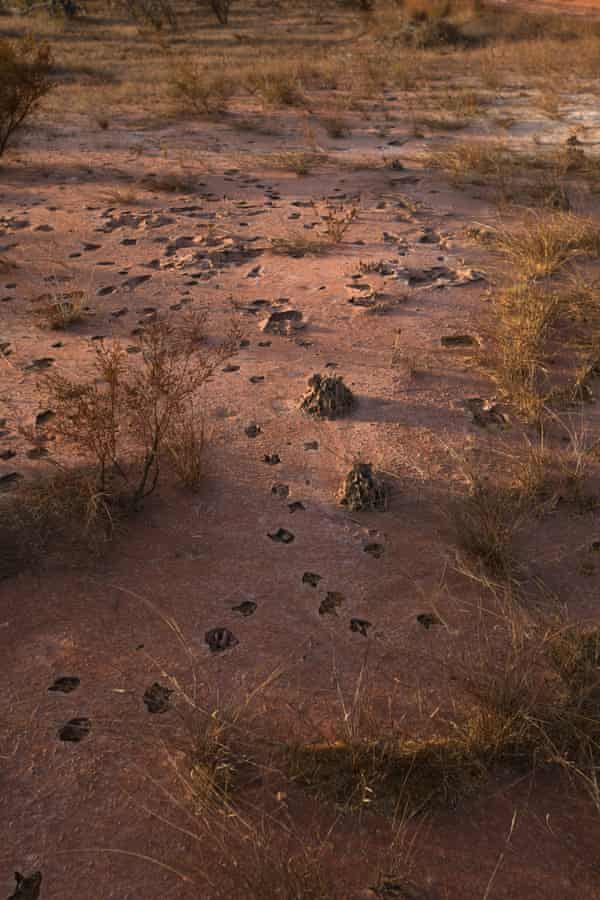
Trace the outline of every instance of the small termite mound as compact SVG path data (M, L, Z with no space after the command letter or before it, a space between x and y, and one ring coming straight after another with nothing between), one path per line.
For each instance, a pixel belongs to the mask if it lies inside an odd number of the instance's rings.
M333 419L343 417L351 411L355 404L355 398L351 390L345 385L341 376L326 375L326 376L316 373L309 378L307 390L300 404L300 408L309 414L320 418Z
M375 477L372 470L372 465L368 463L356 462L346 476L340 488L338 496L341 504L353 512L364 511L384 511L387 504L387 492L385 484Z

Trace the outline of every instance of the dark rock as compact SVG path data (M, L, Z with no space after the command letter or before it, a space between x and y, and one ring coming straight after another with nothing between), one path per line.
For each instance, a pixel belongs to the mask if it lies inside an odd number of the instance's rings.
M369 543L363 548L366 553L372 556L376 559L379 559L383 555L384 549L383 545L376 543Z
M435 615L431 613L421 613L416 616L416 621L423 626L426 630L435 625L439 625L443 622Z
M256 602L248 600L244 600L239 604L232 607L232 611L240 613L244 617L248 617L253 614L256 610L257 606Z

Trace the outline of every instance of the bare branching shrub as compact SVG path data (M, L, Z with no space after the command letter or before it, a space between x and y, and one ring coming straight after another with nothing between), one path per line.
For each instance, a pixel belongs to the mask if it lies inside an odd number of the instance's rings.
M358 216L358 206L346 204L342 202L338 203L330 201L324 201L319 203L313 203L313 208L323 224L323 232L333 243L339 243Z
M46 381L50 404L56 412L53 427L57 435L83 457L92 460L96 464L99 490L104 493L108 488L108 479L116 474L128 503L136 509L157 485L162 454L170 446L174 456L178 436L185 439L187 449L176 451L189 461L192 450L189 437L196 434L193 401L199 389L209 381L218 364L233 353L237 344L237 335L233 330L226 340L211 350L198 353L197 342L166 320L159 320L144 329L140 337L140 353L132 356L118 344L96 348L95 377L86 383L58 374L51 374Z
M34 111L39 102L52 88L50 47L46 44L37 42L34 38L27 38L16 43L0 39L0 157L14 133Z

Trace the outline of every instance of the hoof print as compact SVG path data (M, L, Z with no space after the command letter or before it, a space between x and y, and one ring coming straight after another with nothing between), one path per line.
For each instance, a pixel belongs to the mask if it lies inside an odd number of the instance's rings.
M91 721L87 718L82 717L71 719L59 729L58 735L61 741L70 742L79 742L89 735L91 728Z
M279 528L276 532L268 533L268 536L272 541L287 544L289 544L294 541L295 537L293 533L284 528Z
M252 601L246 600L237 605L232 607L232 611L236 612L244 617L248 617L252 615L256 610L257 606L256 602Z
M366 637L368 636L368 629L373 625L368 620L364 620L359 618L351 618L350 623L350 630L353 632L358 633Z
M321 579L322 576L316 573L307 571L303 574L302 579L302 584L307 584L314 588L316 588Z
M344 601L344 596L341 592L333 591L329 591L321 602L319 609L319 614L322 615L328 614L337 615L337 608L341 606Z
M364 552L372 556L373 558L378 559L383 555L384 551L384 545L377 543L370 543L364 546Z
M172 689L167 688L158 682L154 682L151 686L146 689L143 696L143 701L149 713L153 714L164 713L169 709L169 697L173 693Z
M235 647L239 642L233 633L228 629L224 628L215 628L205 632L205 640L211 652L215 653L224 651L231 648Z
M19 872L15 872L14 876L16 883L15 891L10 896L7 900L39 900L42 880L42 875L40 871L36 871L29 876L24 876Z
M71 693L73 691L80 685L80 678L75 676L62 676L57 678L56 678L52 685L48 688L48 691L53 692Z

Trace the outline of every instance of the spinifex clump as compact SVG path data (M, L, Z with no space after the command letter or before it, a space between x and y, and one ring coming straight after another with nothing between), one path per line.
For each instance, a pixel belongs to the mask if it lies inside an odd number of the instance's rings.
M349 388L345 385L341 376L323 376L315 372L308 381L308 387L300 405L302 410L311 415L323 418L332 419L343 417L351 411L355 404L355 397Z

